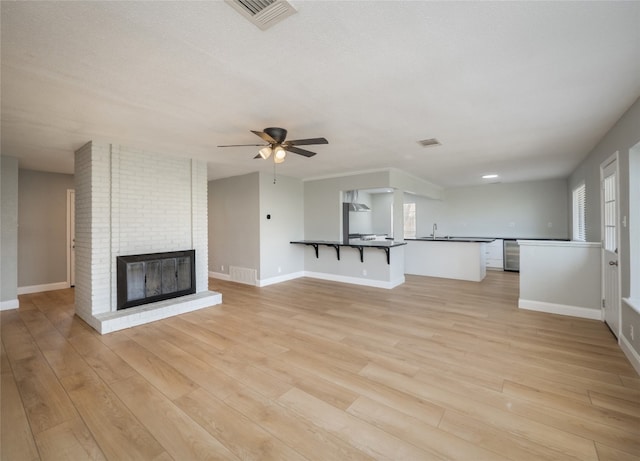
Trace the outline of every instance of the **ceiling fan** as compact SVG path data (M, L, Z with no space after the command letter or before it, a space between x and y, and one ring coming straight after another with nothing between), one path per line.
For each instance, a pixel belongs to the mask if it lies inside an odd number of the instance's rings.
M223 145L217 147L261 146L262 147L254 158L259 158L268 159L273 152L274 163L282 163L285 159L287 151L307 157L312 157L317 153L296 147L297 146L306 145L329 144L326 138L313 138L285 141L287 133L286 129L275 127L269 127L261 131L249 130L269 144L265 145L261 144Z

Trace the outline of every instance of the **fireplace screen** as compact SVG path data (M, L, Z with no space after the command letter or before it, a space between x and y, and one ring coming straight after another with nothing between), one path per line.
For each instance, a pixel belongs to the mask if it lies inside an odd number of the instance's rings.
M117 310L195 293L195 249L182 251L117 257Z

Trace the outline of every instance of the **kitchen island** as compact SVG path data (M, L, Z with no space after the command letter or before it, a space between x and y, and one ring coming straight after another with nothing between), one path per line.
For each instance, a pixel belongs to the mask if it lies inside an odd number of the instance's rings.
M475 238L443 237L434 239L428 238L406 239L407 247L405 258L405 273L407 274L463 280L479 282L486 277L486 244L496 239L488 238Z
M305 251L305 276L348 283L385 288L392 288L404 283L404 247L406 243L386 239L377 240L349 239L346 243L338 241L318 240L305 240L293 241L289 243L308 247Z

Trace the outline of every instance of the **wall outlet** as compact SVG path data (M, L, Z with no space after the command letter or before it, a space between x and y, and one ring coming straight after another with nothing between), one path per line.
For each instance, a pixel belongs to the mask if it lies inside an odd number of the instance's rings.
M632 325L630 325L630 337L633 342L634 339L634 326Z
M277 271L279 273L283 272L282 271L281 266L278 266Z
M367 270L365 269L362 270L362 275L365 276L367 276Z
M221 265L220 268L221 268L221 272L224 272L224 265Z

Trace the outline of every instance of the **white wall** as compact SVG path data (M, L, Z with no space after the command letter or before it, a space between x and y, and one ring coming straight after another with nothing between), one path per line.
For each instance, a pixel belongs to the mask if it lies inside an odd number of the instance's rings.
M392 206L394 198L393 193L378 193L374 194L371 194L372 211L371 215L372 223L372 231L376 234L386 234L391 237L393 231L391 226L392 220Z
M112 144L88 143L76 152L75 162L76 217L76 313L100 331L101 317L117 310L117 276L116 256L175 251L190 249L196 250L196 293L208 294L207 247L207 192L206 165L200 161L145 152Z
M18 308L19 304L17 295L18 277L18 259L17 255L18 241L17 235L18 229L18 190L19 184L18 159L13 157L0 156L0 276L0 310Z
M349 211L349 234L369 234L373 233L373 219L374 211L372 199L372 195L359 190L356 202L366 205L370 208L370 211Z
M432 232L433 224L437 223L437 235L510 238L536 238L565 239L569 237L569 209L566 179L516 183L492 184L470 187L445 189L443 200L434 200L405 193L405 202L416 202L417 237L429 236Z
M370 193L359 190L357 202L365 204L370 207L370 211L364 212L357 212L353 211L349 213L350 219L350 233L387 235L392 236L392 218L391 214L394 197L393 193Z

